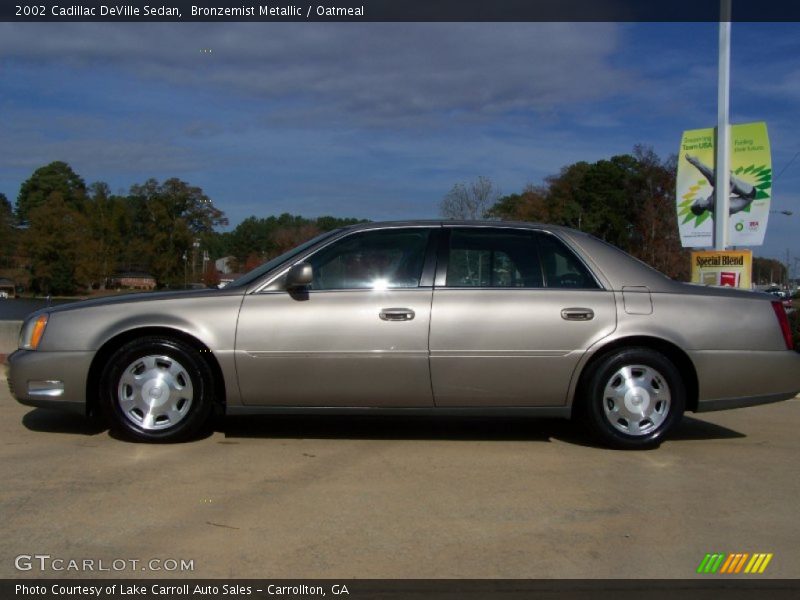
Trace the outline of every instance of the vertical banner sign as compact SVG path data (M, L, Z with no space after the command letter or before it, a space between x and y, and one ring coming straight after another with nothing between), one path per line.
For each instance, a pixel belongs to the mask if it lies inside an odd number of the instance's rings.
M746 289L751 289L752 271L752 253L749 249L740 251L695 251L691 253L691 282L706 285L736 287Z
M772 170L770 150L766 126L764 122L731 126L730 221L729 244L733 246L762 246L767 226L772 192ZM676 193L679 231L683 247L705 248L713 246L713 224L715 204L715 129L709 128L684 131L679 154Z

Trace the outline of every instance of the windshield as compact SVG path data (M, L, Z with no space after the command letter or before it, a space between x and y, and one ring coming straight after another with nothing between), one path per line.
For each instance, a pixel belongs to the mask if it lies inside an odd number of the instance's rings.
M257 267L229 284L225 287L233 287L246 286L278 266L282 263L301 253L316 244L328 238L341 231L341 229L336 229L331 231L325 232L282 254Z

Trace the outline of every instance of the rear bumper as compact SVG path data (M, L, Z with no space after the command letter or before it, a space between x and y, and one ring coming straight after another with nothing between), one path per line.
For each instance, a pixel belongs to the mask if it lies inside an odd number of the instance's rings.
M8 382L11 393L20 403L29 406L65 410L82 414L86 414L86 400L87 376L94 352L47 352L18 350L8 357Z
M763 352L727 351L705 351L689 353L696 368L699 381L699 395L697 412L704 412L752 406L791 399L800 393L800 353L786 350Z
M788 394L779 394L766 396L735 398L729 398L714 400L708 400L698 403L698 408L696 412L707 412L725 410L772 403L792 399L798 394L789 392Z

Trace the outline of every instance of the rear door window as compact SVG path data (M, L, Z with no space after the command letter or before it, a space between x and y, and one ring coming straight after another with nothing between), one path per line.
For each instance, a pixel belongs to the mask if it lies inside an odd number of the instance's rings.
M449 252L445 287L504 288L525 288L530 289L547 288L598 289L598 284L581 260L560 240L551 234L530 230L479 228L460 229L455 228L450 231Z
M543 281L536 243L531 231L474 228L476 229L453 229L450 235L450 247L446 283L446 287L521 288L542 288Z

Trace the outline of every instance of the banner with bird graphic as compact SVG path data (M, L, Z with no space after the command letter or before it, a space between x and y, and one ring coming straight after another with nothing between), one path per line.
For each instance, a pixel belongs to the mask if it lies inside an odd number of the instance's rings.
M772 170L771 157L766 122L731 125L729 246L762 246L767 227L772 193ZM715 198L715 128L684 131L678 159L676 195L679 230L683 247L701 248L713 246Z

